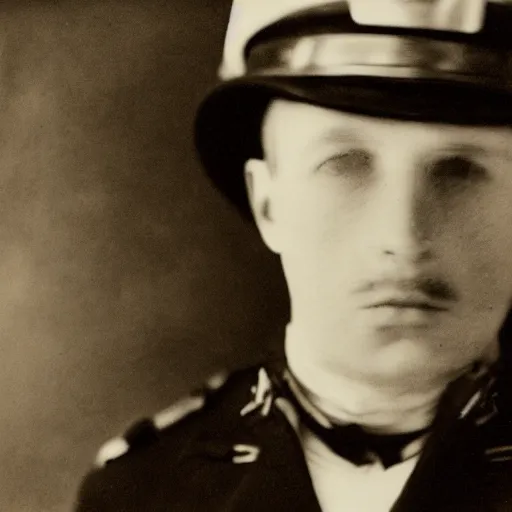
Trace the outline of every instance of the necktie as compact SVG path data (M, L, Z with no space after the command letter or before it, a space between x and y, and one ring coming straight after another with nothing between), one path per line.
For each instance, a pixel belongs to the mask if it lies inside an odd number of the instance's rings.
M373 463L376 459L380 460L384 467L388 468L404 460L403 455L404 449L413 442L427 433L429 429L424 429L401 434L378 434L367 432L360 425L354 424L341 425L337 424L332 424L328 427L321 424L306 410L290 387L286 378L280 378L281 395L293 404L303 425L313 433L336 454L358 466Z
M387 435L370 433L358 424L339 425L330 422L329 426L322 425L303 405L289 385L288 380L297 382L282 360L276 359L267 366L270 378L277 393L292 403L302 423L335 453L356 465L363 465L375 462L376 458L381 461L384 467L388 468L404 460L404 451L411 443L428 434L427 444L422 451L432 451L432 446L440 444L432 438L445 437L438 433L444 430L438 424L451 423L459 423L456 417L469 419L478 425L487 423L496 413L496 408L494 403L496 374L499 365L487 366L479 363L470 371L450 384L441 399L433 425L425 429L401 434L391 434ZM312 409L317 409L306 397L303 397ZM445 421L446 416L451 418Z

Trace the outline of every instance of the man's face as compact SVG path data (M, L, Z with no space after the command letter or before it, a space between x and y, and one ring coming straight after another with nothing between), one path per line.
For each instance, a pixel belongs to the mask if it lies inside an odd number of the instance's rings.
M509 309L512 293L512 130L507 128L465 127L375 119L282 100L273 102L263 124L265 161L247 161L246 176L256 221L267 246L280 255L290 294L293 325L310 335L307 350L312 361L332 369L367 376L383 383L396 376L414 383L417 379L441 377L456 372L482 357L492 343Z

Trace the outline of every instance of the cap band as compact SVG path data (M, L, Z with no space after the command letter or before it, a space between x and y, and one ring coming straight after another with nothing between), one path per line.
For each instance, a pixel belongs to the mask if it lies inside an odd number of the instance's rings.
M250 50L247 63L247 75L272 76L355 76L420 79L433 79L445 81L466 83L512 91L512 52L473 46L457 42L436 40L419 37L376 34L322 34L308 36L284 38L260 43Z

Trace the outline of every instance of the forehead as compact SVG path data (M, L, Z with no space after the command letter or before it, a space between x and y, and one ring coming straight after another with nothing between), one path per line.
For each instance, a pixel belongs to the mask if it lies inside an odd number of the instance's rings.
M290 147L311 147L336 145L342 143L363 143L367 145L398 145L405 150L436 148L455 144L485 149L487 152L508 153L512 154L512 129L508 127L450 125L438 123L416 122L372 117L349 113L302 103L280 99L276 99L270 105L263 120L262 131L264 145L278 150Z

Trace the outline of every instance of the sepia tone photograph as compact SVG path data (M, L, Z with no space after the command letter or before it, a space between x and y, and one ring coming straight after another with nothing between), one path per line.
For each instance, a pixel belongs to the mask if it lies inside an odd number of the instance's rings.
M0 261L3 328L0 510L10 512L512 512L512 2L504 0L8 0L2 4L1 56L3 93L2 144L3 242Z

